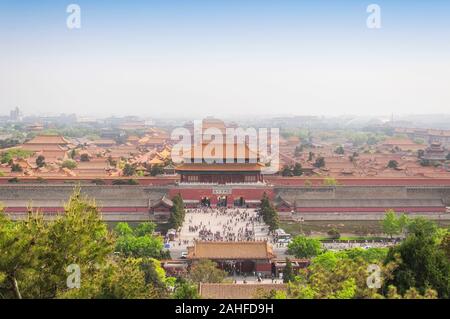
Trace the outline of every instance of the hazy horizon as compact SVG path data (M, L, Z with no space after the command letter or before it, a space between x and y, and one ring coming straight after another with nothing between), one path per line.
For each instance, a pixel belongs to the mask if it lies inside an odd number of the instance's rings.
M450 3L438 0L421 3L406 1L324 1L217 1L213 3L202 1L130 1L119 3L104 1L75 1L81 8L81 29L68 30L66 7L71 2L61 1L1 1L0 6L0 38L3 48L0 52L0 114L6 114L17 105L26 114L46 114L73 113L90 116L133 115L152 117L190 117L289 116L302 115L335 116L341 115L380 116L422 114L450 114L450 21L448 17ZM381 7L381 29L367 29L367 5L375 3Z

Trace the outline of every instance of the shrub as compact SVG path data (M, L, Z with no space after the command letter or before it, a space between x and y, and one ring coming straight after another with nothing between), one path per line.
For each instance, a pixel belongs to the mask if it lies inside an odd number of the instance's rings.
M340 235L339 231L335 228L330 229L327 233L328 235L331 239L339 239L341 235Z
M77 163L73 160L67 160L63 162L61 166L63 168L73 169L77 167Z

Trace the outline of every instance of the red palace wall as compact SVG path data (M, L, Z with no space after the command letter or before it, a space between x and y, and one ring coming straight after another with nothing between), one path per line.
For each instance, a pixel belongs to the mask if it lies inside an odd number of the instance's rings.
M260 272L271 272L272 270L272 264L269 262L265 262L263 263L256 263L255 266L255 271Z
M170 189L169 194L170 199L177 194L180 193L184 200L196 200L200 201L202 198L207 197L211 200L211 205L216 205L218 201L217 198L219 196L228 196L228 205L233 205L233 200L242 196L246 201L251 200L261 200L265 192L269 198L273 199L274 195L272 187L249 189L251 188L231 188L231 194L221 195L213 194L213 187L208 188L174 188Z

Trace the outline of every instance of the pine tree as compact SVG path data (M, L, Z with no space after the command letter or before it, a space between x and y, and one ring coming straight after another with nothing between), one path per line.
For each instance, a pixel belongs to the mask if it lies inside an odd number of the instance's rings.
M283 274L283 282L286 283L290 282L294 280L294 275L292 265L292 263L289 258L286 257L286 265Z
M185 216L184 203L182 198L180 194L178 194L172 199L173 205L171 209L171 215L169 219L169 223L171 227L177 229L182 226Z

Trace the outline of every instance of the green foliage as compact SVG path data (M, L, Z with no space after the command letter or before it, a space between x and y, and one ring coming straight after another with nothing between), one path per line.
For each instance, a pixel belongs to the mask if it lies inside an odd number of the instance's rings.
M154 287L158 289L164 289L168 286L168 282L165 271L162 267L160 261L154 258L140 258L141 264L140 266L145 275L145 282L150 284Z
M279 220L278 213L273 205L270 201L265 192L262 198L260 208L263 219L266 224L269 225L269 231L273 231L279 228Z
M172 298L177 299L199 299L200 297L198 291L197 285L190 282L182 279L176 284L174 292L172 296Z
M376 134L369 132L363 132L347 131L342 134L344 138L348 140L350 142L355 146L361 146L365 144L369 145L375 145L381 141L385 139L385 135L381 134Z
M387 165L387 167L393 169L397 169L398 167L398 162L395 160L390 160Z
M12 159L16 158L20 158L25 159L30 157L33 153L32 151L24 150L16 148L17 149L10 149L6 151L1 152L0 155L0 161L2 164L9 163Z
M8 138L0 140L0 149L9 148L16 146L21 143L20 142L19 139L15 138Z
M26 220L15 223L0 223L0 256L0 272L7 274L8 282L1 288L2 294L17 298L55 298L58 292L66 290L66 267L71 264L78 264L83 274L87 276L96 271L96 265L104 264L108 255L113 251L112 238L108 233L106 225L101 220L94 202L82 196L77 188L65 206L65 214L50 222L44 223L42 217L38 214L29 214Z
M177 229L181 227L184 221L185 216L184 203L182 198L180 194L176 194L172 199L173 205L171 209L171 213L169 219L169 224L171 228Z
M344 148L342 147L344 146L339 146L335 149L335 153L341 155L343 155L345 152Z
M37 167L40 167L38 168L45 166L45 157L43 155L39 155L36 159L36 163Z
M449 260L450 260L450 234L448 231L443 237L440 243L440 247L443 251Z
M0 271L0 295L4 298L158 298L167 297L169 281L159 261L151 258L125 258L113 255L114 237L108 231L106 224L102 222L95 203L81 194L77 187L65 206L65 214L52 221L44 222L41 214L31 212L25 221L11 222L0 210ZM72 264L79 265L81 272L81 288L68 289L66 282L68 275L66 267ZM136 228L135 233L148 238L155 226L150 223L144 223ZM130 236L130 230L125 223L116 227L117 232L126 236Z
M80 159L81 162L86 162L90 161L90 158L88 154L84 153L85 154L81 154Z
M281 173L282 176L287 177L297 176L301 176L303 173L302 167L300 163L295 163L295 165L293 166L286 165L282 168Z
M121 222L115 226L115 231L118 236L116 242L116 251L121 253L127 257L143 257L160 258L163 254L163 240L161 236L154 236L153 233L156 227L155 223L143 223L137 226L137 228L133 230L127 223Z
M29 272L38 265L39 250L36 247L36 243L41 241L46 232L44 229L42 218L39 217L31 218L23 222L14 223L3 214L3 208L0 213L0 279L0 295L4 298L16 298L21 299L23 295L21 291L22 281L29 279Z
M190 280L195 283L221 283L224 279L226 275L226 272L218 268L216 263L210 260L204 259L200 260L192 266L189 276Z
M325 186L336 186L338 185L338 181L334 178L330 177L326 177L325 179L324 177L323 184Z
M384 261L388 253L388 248L370 248L366 249L360 248L352 248L337 252L336 254L338 258L347 258L355 260L361 259L369 263L380 263Z
M437 297L437 294L433 287L427 287L422 291L412 286L406 287L403 292L398 293L397 287L393 285L392 280L396 275L399 266L398 259L383 263L386 259L388 249L380 248L374 248L366 249L356 248L336 252L332 251L326 251L311 260L312 262L308 269L300 272L298 276L288 284L288 297L292 298L309 299L317 298L324 299L378 298L401 299L433 299ZM380 276L382 280L382 285L381 289L373 288L368 288L367 282L369 274L368 267L375 264L380 267ZM444 282L449 278L442 278Z
M431 164L432 164L430 160L426 159L422 159L424 158L420 159L420 165L426 167L431 166Z
M299 176L303 175L303 172L302 167L300 163L295 163L294 167L293 168L292 172L294 176Z
M292 177L293 175L292 168L290 166L286 165L284 166L283 167L281 173L283 177Z
M118 223L117 223L114 229L114 230L118 236L122 236L133 235L133 230L129 225L128 223L124 222L120 222Z
M338 299L367 298L376 298L381 297L375 289L368 288L367 284L368 270L368 263L361 259L354 260L349 258L333 258L331 254L327 254L327 258L322 258L322 262L313 262L306 272L296 277L296 279L289 287L289 293L292 298L301 298ZM329 261L324 262L325 259Z
M386 285L392 285L396 286L401 294L405 294L410 288L415 288L423 295L429 287L436 290L440 298L448 298L450 291L450 267L449 260L444 249L442 249L442 238L440 232L437 231L437 227L434 222L421 218L416 218L409 223L407 228L408 232L407 238L399 245L391 248L386 259L386 263L397 261L398 265L393 273L393 277L387 281Z
M288 253L295 256L297 258L308 258L313 257L319 255L322 251L322 246L320 241L316 239L312 238L308 238L304 236L300 235L295 237L289 244L288 247Z
M316 265L320 265L320 267L322 267L327 270L331 270L335 267L337 262L340 257L336 252L332 251L325 251L312 259L312 264Z
M116 247L116 251L122 252L125 256L144 257L153 257L160 258L163 246L163 242L162 238L158 237L151 236L145 235L147 236L125 236L117 238Z
M136 170L134 166L130 164L126 163L123 169L123 175L126 176L132 176L136 174Z
M66 137L75 138L80 138L88 136L95 134L100 135L101 132L100 129L89 127L83 125L79 125L71 123L71 124L64 125L60 125L56 128L44 130L41 134L58 135Z
M302 140L305 139L305 140L309 138L310 134L309 130L305 128L290 128L288 129L282 129L282 130L281 134L283 138L288 138L294 136L301 138Z
M164 172L163 166L159 165L152 165L151 169L150 170L150 175L153 176L162 175Z
M152 235L156 229L156 224L152 222L144 222L142 223L141 223L135 228L134 233L138 236Z
M392 210L388 210L385 215L384 219L381 221L381 225L384 233L388 235L392 238L395 235L401 234L406 228L409 222L407 215L403 214L397 218L397 214Z
M116 167L117 165L117 161L115 160L113 160L112 156L108 156L107 160L110 166L112 167Z
M338 230L335 228L330 229L327 233L329 237L330 236L331 239L338 239L340 238L340 234Z
M285 291L281 290L273 289L268 290L268 289L261 288L257 288L256 291L252 297L255 299L287 299L287 295Z
M115 258L107 261L109 262L100 268L95 272L84 277L83 283L79 289L73 289L64 291L58 294L57 298L63 298L102 299L139 299L148 298L150 299L162 297L161 291L150 283L146 282L145 278L146 274L142 267L142 260L133 258Z
M412 219L407 225L406 228L408 235L424 238L430 238L436 242L440 239L439 237L440 233L438 232L438 228L435 222L429 220L422 217Z
M73 160L68 159L70 160L65 160L61 165L62 168L73 169L77 167L77 163Z
M336 251L326 251L317 256L312 259L312 265L318 265L325 269L330 270L334 268L339 260L345 259L358 260L362 260L368 263L380 264L384 261L386 257L388 252L388 248L371 248L367 249L357 248L353 248L334 252Z
M319 157L319 159L318 157L313 165L318 168L320 168L325 167L326 163L325 165L325 161L324 157Z
M286 283L293 281L294 277L292 263L289 258L286 258L286 265L283 272L283 282Z
M23 170L21 166L19 164L15 163L16 164L12 164L11 167L11 171L14 172L22 172Z

